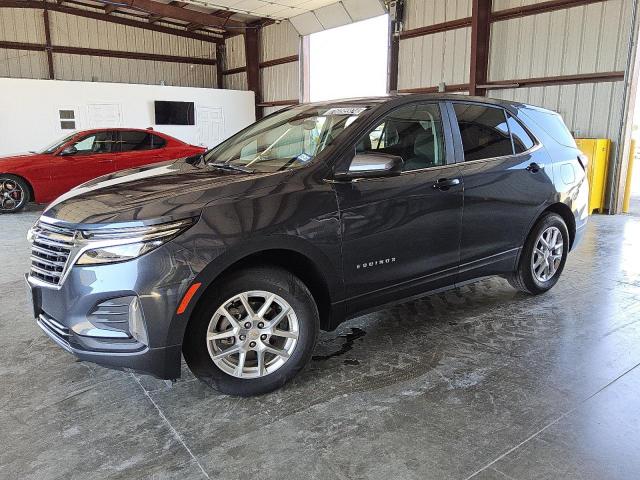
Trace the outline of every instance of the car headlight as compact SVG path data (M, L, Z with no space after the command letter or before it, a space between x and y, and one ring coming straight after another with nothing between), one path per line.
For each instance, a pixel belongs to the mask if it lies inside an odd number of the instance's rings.
M76 262L79 265L96 265L122 262L136 258L149 252L167 242L194 224L196 220L191 219L144 227L131 227L115 229L106 229L86 230L81 232L82 240L86 245L85 249Z

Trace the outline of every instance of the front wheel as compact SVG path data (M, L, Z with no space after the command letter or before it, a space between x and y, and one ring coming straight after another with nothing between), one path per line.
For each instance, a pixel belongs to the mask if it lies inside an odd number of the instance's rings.
M196 377L221 392L233 395L246 396L266 393L280 387L298 373L308 362L312 354L319 328L319 315L312 294L300 279L283 269L272 267L259 267L236 272L218 282L210 289L193 314L186 331L183 349L185 360Z
M510 284L518 290L535 295L546 292L556 284L561 274L565 264L569 248L569 236L567 227L562 217L554 213L547 213L537 222L526 241L522 251L517 270L509 279Z
M0 174L0 213L15 213L22 210L30 200L30 190L25 180L17 176L8 174Z

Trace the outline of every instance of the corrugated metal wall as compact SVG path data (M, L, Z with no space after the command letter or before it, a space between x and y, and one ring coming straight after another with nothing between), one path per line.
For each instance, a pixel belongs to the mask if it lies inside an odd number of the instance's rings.
M469 78L470 46L470 27L413 38L400 40L398 89L406 89L435 86L442 82L449 84L456 84L467 83ZM471 16L471 0L406 0L405 9L405 30L409 30L466 17Z
M492 23L488 81L499 81L626 70L632 14L632 0L606 0L593 4ZM569 126L577 135L617 139L624 100L624 82L617 82L490 90L487 95L497 98L527 102L560 112ZM443 82L450 85L469 83L470 27L401 40L399 58L399 89L434 87ZM405 31L471 16L472 12L472 0L406 0L405 13ZM544 0L493 0L493 11L544 2Z
M495 81L602 72L622 71L626 69L632 14L632 2L628 0L607 0L598 3L493 23L491 33L489 80ZM526 102L552 109L561 113L570 129L578 136L618 138L622 110L624 102L624 82L580 84L497 90L490 90L488 94L492 97ZM538 2L527 0L494 0L494 10L519 6Z
M236 35L225 40L225 50L224 69L227 70L246 66L246 59L244 37L243 35ZM229 89L244 90L248 90L246 71L230 75L225 75L223 80L224 88Z
M16 42L45 44L42 14L41 10L0 8L0 40ZM47 61L45 52L40 52L21 50L12 50L0 49L0 76L9 77L43 79L48 77Z
M203 41L92 19L51 11L49 13L52 45L67 46L202 58L215 59L215 44ZM56 80L73 80L157 84L163 82L167 85L198 87L216 87L216 67L208 65L99 57L53 53ZM44 44L44 34L43 11L38 9L22 9L0 8L0 40ZM48 78L46 53L15 50L0 50L0 76L19 78Z
M298 61L284 64L262 68L261 72L262 92L263 101L268 102L282 100L298 100L300 95L299 73L300 67ZM289 21L284 21L279 24L273 24L262 28L260 42L261 46L260 61L262 62L291 56L298 55L300 39L298 34Z

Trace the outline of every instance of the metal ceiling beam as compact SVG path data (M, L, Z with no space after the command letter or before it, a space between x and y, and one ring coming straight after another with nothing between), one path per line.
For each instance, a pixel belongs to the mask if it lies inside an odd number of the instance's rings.
M592 83L624 81L624 71L612 71L610 72L603 72L580 74L566 75L546 77L538 77L522 79L495 81L488 82L481 87L488 89L515 88L569 84Z
M158 32L192 39L215 43L219 43L224 41L222 38L201 34L180 29L151 24L140 20L136 20L118 15L106 15L103 10L98 11L94 10L88 10L66 6L59 3L55 3L47 2L47 10L54 11L76 16L104 21ZM0 8L13 8L44 9L43 2L34 0L0 0ZM97 6L94 8L101 8Z
M471 26L472 21L472 17L466 17L450 21L444 22L404 31L400 33L400 39L407 39L452 30Z
M436 93L441 92L441 86L433 86L431 87L421 87L415 88L403 89L397 90L401 93ZM470 85L466 83L464 84L444 84L444 92L452 92L450 93L470 91Z
M601 3L608 0L552 0L544 2L496 11L491 16L491 20L492 22L522 17L575 7L587 5L595 3Z
M229 19L225 19L193 10L187 9L177 5L159 3L152 0L119 0L120 7L127 7L143 11L153 15L158 15L162 17L171 18L190 23L198 23L207 27L214 27L222 29L229 27L242 28L246 26L244 23Z
M495 81L491 81L476 87L488 90L511 88L524 88L540 86L550 86L570 84L615 82L624 81L625 71L613 71L611 72L604 72L581 74L564 75L556 76L519 79L510 79ZM430 87L422 87L398 90L403 93L434 93L438 92L440 87L436 86ZM459 92L471 90L471 84L444 84L444 92Z
M283 57L265 61L258 64L260 69L299 61L299 55L293 55L291 56ZM222 71L222 75L230 75L245 72L247 71L247 67L245 66L238 67Z
M206 65L216 65L216 60L206 58L178 56L125 51L98 49L80 47L60 46L49 46L42 44L20 42L0 41L0 48L11 50L44 51L54 53L80 55L89 56L143 60L159 61L164 62Z

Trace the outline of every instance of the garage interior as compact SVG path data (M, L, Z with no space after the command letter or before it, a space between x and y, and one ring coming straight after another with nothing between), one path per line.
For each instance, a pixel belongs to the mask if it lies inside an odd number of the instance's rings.
M310 99L309 35L381 15L389 15L387 90L393 93L459 93L528 103L560 112L575 138L608 140L599 200L582 244L570 258L556 288L536 298L516 293L503 279L489 278L453 291L403 303L348 321L333 332L323 333L310 366L292 382L272 394L242 399L219 394L194 378L185 365L177 383L77 361L50 341L31 318L23 280L31 258L26 235L45 207L36 204L15 215L0 215L1 262L0 381L0 479L132 478L161 479L311 478L326 479L635 479L640 477L640 348L640 162L632 176L640 102L636 102L639 56L637 46L640 7L638 0L341 0L189 0L123 0L116 2L85 0L0 0L0 155L37 149L65 133L61 111L74 111L73 129L119 126L146 128L152 123L144 105L117 99L118 95L184 95L213 116L206 129L196 125L165 132L209 148L260 117ZM91 105L112 105L91 116ZM212 109L224 108L224 123Z

